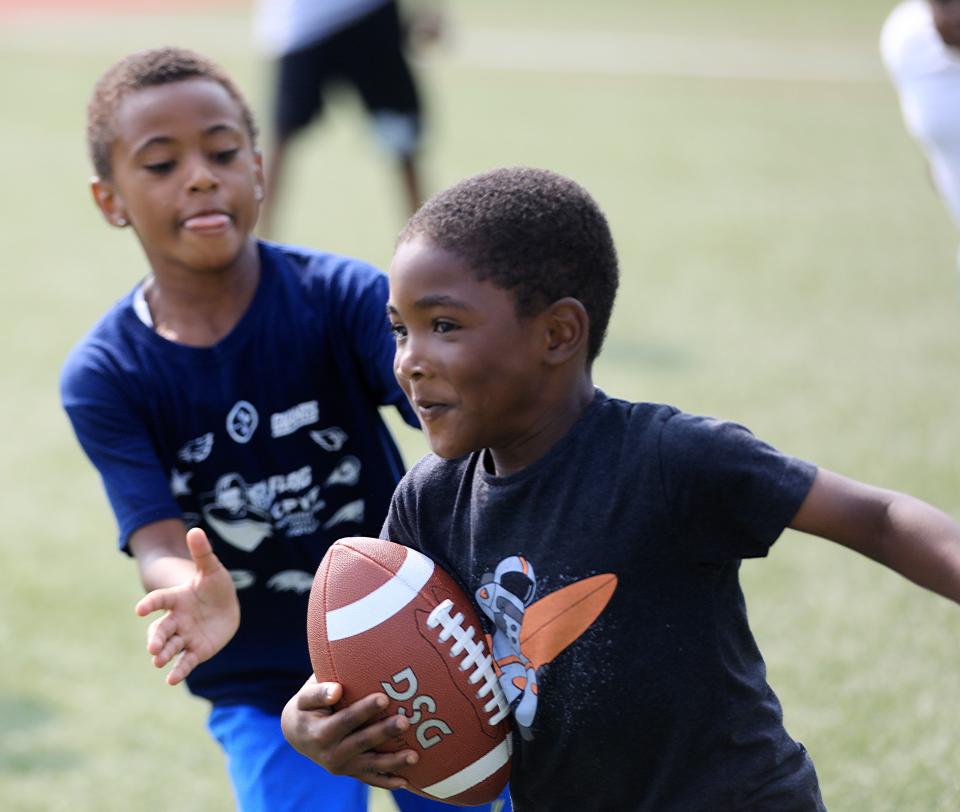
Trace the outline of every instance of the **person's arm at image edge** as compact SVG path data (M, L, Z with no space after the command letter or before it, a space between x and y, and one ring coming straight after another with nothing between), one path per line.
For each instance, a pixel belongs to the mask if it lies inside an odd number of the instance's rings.
M825 538L852 549L893 570L916 584L960 604L960 525L939 509L909 495L864 484L824 469L820 469L810 490L790 525L792 529Z

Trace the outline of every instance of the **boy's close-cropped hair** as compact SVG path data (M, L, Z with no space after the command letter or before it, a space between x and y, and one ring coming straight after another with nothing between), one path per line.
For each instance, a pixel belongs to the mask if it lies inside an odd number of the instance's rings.
M116 63L101 76L95 87L87 108L87 138L89 154L96 174L103 180L111 177L110 151L114 140L113 121L119 105L128 94L145 88L193 79L206 79L219 83L239 105L252 145L256 146L258 131L252 111L239 89L224 70L206 57L188 49L172 47L164 47L135 52Z
M529 317L563 297L574 297L582 303L590 317L588 363L599 355L610 319L618 285L618 262L614 242L605 216L590 194L576 182L550 171L526 167L510 167L475 175L432 197L410 219L398 239L402 243L421 235L434 245L463 259L479 278L511 292L516 297L518 317Z

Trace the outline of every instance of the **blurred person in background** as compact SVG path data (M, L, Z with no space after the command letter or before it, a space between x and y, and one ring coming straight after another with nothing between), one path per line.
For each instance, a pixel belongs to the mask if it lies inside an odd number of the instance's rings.
M956 226L960 230L960 0L906 0L895 7L886 19L881 36L881 55L898 94L902 113L907 129L923 151L932 181Z
M439 31L439 14L422 8L404 20L396 0L258 0L254 30L260 46L271 61L273 70L272 105L268 121L270 148L265 161L266 191L260 231L265 236L271 236L278 196L286 169L290 143L323 113L325 97L331 86L339 83L354 87L371 118L373 131L380 144L395 160L401 183L406 216L413 213L422 201L422 181L418 161L422 131L421 95L406 52L408 38L433 39Z

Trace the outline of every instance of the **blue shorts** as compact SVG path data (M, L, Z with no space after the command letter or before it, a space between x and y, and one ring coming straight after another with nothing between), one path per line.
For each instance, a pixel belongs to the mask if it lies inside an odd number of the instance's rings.
M355 779L331 774L293 749L286 741L282 733L279 716L248 705L214 706L208 718L207 727L226 753L229 775L237 801L237 808L243 812L301 812L306 809L321 809L325 812L363 812L367 811L368 786ZM424 798L399 789L392 794L400 812L437 812L459 808ZM505 789L500 798L491 805L471 808L490 812L509 812L512 808Z

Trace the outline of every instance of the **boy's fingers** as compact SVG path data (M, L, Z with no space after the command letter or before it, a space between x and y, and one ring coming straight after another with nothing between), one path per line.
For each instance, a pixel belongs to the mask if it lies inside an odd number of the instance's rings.
M168 602L169 596L166 590L156 590L149 593L139 600L135 607L135 613L139 616L143 617L159 610L171 608Z
M403 750L398 752L384 753L368 753L356 760L355 764L364 764L364 780L368 780L370 774L395 777L406 783L406 780L394 775L400 769L416 762L415 753L411 750Z
M371 774L368 776L364 776L362 780L367 784L375 787L389 790L406 788L407 782L398 777L376 774Z
M198 662L197 656L191 650L184 650L176 661L175 665L168 674L166 680L169 685L173 686L178 684L189 675Z
M303 687L297 697L297 709L305 711L326 709L335 704L342 697L342 687L339 683L329 682L315 682L316 678L312 677L314 684L308 684Z
M411 751L403 751L399 753L375 754L371 751L400 735L408 729L410 724L406 718L398 715L392 715L379 721L374 721L383 710L380 704L367 700L380 699L383 695L373 695L334 715L332 719L339 727L338 733L343 733L335 758L342 763L351 762L358 757L368 758L375 755L380 757L378 770L388 772L407 763L409 758L416 760L416 755Z
M377 736L368 737L350 737L342 743L332 760L334 764L334 771L355 776L365 782L386 788L395 788L407 786L406 780L395 774L402 768L416 762L417 758L416 753L410 749L393 752L379 753L365 748L359 752L353 752L355 745L364 748L372 741L376 740ZM394 733L385 737L389 739L397 734Z
M338 739L344 739L357 731L357 735L361 736L370 729L370 724L385 709L388 703L387 697L383 694L379 693L369 695L338 711L329 718ZM371 747L360 747L357 752L369 749ZM383 739L378 739L374 744L381 744ZM406 721L403 717L396 717Z
M199 528L191 528L186 535L186 540L189 551L198 571L202 574L208 574L221 566L219 560L215 555L204 531Z
M168 639L159 652L153 657L153 662L156 667L162 667L183 650L185 646L185 642L179 634L174 634Z
M407 781L399 776L392 774L392 769L400 766L387 762L381 763L372 763L356 773L356 777L370 785L388 790L404 788L408 786Z
M163 649L168 643L170 639L177 635L177 624L172 615L168 613L152 622L148 629L147 636L147 648L148 652L154 655L160 655Z

